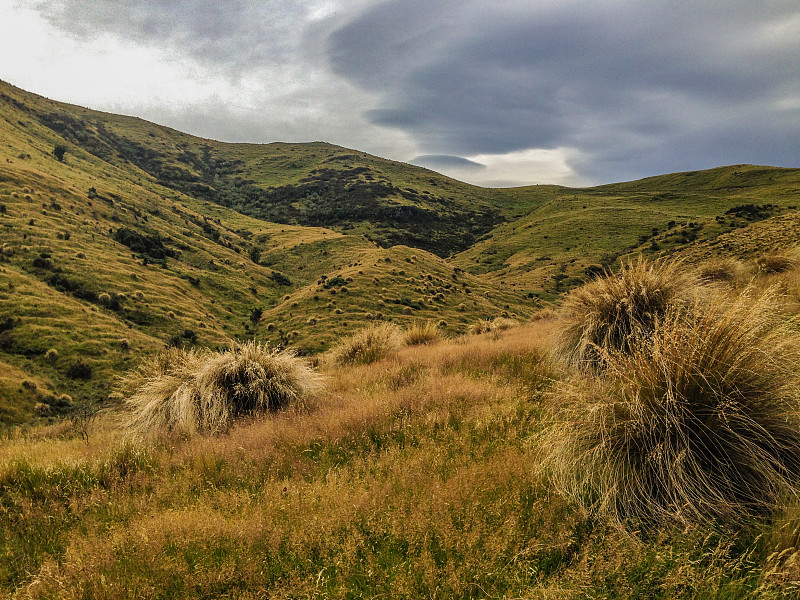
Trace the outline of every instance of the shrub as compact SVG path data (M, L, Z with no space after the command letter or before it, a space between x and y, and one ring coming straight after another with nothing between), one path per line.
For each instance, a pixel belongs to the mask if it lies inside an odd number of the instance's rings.
M556 350L572 365L581 368L602 368L602 355L606 352L628 351L631 338L652 332L656 319L664 315L671 306L685 304L695 289L693 278L682 271L680 263L662 261L650 262L641 258L624 264L619 273L595 280L573 291L564 303L562 311L564 322Z
M264 310L260 307L254 307L250 312L249 319L254 326L261 320Z
M442 336L435 323L429 321L424 323L415 323L403 332L403 340L404 344L410 346L428 344L440 340Z
M402 346L402 334L400 328L392 323L381 323L368 326L346 339L332 350L330 357L333 363L338 365L357 364L370 364L387 356Z
M54 362L58 359L59 355L59 354L58 350L54 348L49 348L45 354L45 359L49 362Z
M290 286L292 282L291 282L290 278L282 273L277 271L273 271L270 276L277 285L284 286Z
M79 360L68 367L66 373L67 377L71 379L90 380L93 373L91 366Z
M186 435L198 432L218 433L229 428L238 417L281 409L319 389L322 379L307 363L290 352L275 350L254 342L249 342L222 352L198 352L174 348L167 349L130 376L128 381L133 393L127 402L129 410L128 428L141 435L150 433L174 431Z
M745 294L733 302L690 313L673 306L664 317L657 318L650 336L637 335L623 351L606 353L606 377L588 374L581 380L560 383L549 395L559 405L557 421L542 444L557 487L626 525L674 520L685 524L713 519L732 522L777 508L789 493L796 493L800 472L800 378L796 366L800 357L798 337L776 311L775 298L769 293L754 299Z
M56 144L53 149L53 154L59 162L63 162L65 155L67 151L67 147L63 144Z

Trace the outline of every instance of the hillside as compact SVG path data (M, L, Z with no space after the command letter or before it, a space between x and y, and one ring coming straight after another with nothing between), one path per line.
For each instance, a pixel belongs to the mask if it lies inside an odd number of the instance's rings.
M800 586L800 260L800 170L741 165L581 189L545 185L485 191L428 171L325 144L234 145L200 139L143 121L61 104L0 83L0 596L12 598L619 598L769 600L797 597ZM675 261L618 261L639 255L676 257ZM368 325L373 337L347 338Z
M435 322L448 334L463 334L474 321L501 315L525 318L625 255L681 252L698 259L749 248L744 257L792 243L800 185L800 170L737 166L584 189L544 186L484 190L423 169L323 143L229 144L202 139L145 121L56 102L0 82L0 365L1 423L25 423L38 413L50 419L69 413L75 406L117 399L116 378L165 345L219 347L233 340L256 339L294 348L303 355L319 354L347 333L373 321ZM64 150L63 162L53 154L58 145Z
M208 142L135 119L104 114L56 103L3 84L0 99L0 138L4 141L0 167L0 247L0 361L5 364L3 422L28 421L36 404L47 414L67 413L71 405L104 400L114 393L116 378L165 344L215 346L252 337L294 347L303 353L319 352L344 333L374 319L393 318L401 322L431 318L456 332L475 320L508 311L529 316L534 305L520 294L500 290L452 266L433 253L401 246L383 249L357 232L347 235L326 228L271 223L245 215L206 199L204 193L189 195L166 185L162 172L148 173L141 166L180 164L180 153ZM58 123L72 123L80 117L83 129L63 129ZM67 148L63 163L52 154L58 144ZM256 148L219 145L256 156ZM146 138L159 153L136 143ZM297 151L316 156L307 146L296 145ZM273 157L277 151L274 145L264 156ZM121 141L123 130L134 142Z
M524 217L500 225L477 244L455 257L453 262L472 273L485 274L497 281L505 281L521 289L533 291L552 297L574 286L602 267L610 267L621 257L634 254L656 255L687 251L692 246L732 232L739 237L747 237L747 230L753 223L768 223L772 217L792 219L800 202L800 169L784 169L746 165L738 165L705 171L681 173L648 178L638 181L580 189L551 186L535 186L501 190L515 202L533 207ZM760 248L762 252L795 244L792 238L776 235L774 242Z

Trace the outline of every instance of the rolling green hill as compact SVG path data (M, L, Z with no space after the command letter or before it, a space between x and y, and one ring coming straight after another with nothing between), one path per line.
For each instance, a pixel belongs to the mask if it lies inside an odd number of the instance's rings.
M431 318L452 332L463 331L472 321L509 311L527 317L536 306L521 294L500 290L422 248L382 247L355 230L378 231L342 220L338 228L348 234L321 227L269 222L233 210L201 184L202 167L183 155L211 147L227 157L207 161L235 161L244 174L244 158L270 160L291 151L303 156L292 175L274 166L276 186L301 179L342 149L323 144L267 146L260 156L256 146L241 147L208 142L132 118L107 115L50 101L3 84L0 99L0 233L0 361L4 362L2 421L25 422L35 410L51 415L69 411L71 404L112 398L117 377L166 344L216 346L251 337L297 348L302 353L319 352L346 333L374 319L392 318L402 323ZM391 172L405 188L404 170L486 198L497 195L418 169L361 155L361 160ZM471 195L457 195L459 209L471 214ZM52 154L58 144L67 147L63 162ZM461 216L465 228L473 227L469 218ZM391 229L392 223L378 223L377 228Z
M407 324L424 320L436 322L450 334L462 333L476 320L506 314L524 319L623 255L695 250L698 259L740 248L753 255L760 247L792 244L800 186L800 170L738 166L583 189L546 186L488 190L450 179L432 171L323 143L229 144L202 139L135 118L104 113L49 100L0 82L0 398L0 422L21 423L36 415L68 414L74 405L116 397L116 378L165 345L225 346L233 339L260 339L315 355L363 324L388 319ZM54 153L56 146L65 151L61 161Z
M800 202L800 169L784 169L746 165L738 165L702 171L672 174L631 182L579 189L550 186L535 186L501 190L519 204L533 207L524 217L500 225L478 243L455 257L453 262L471 272L552 297L580 283L587 275L614 264L618 258L633 254L655 255L676 252L734 231L739 239L747 238L746 228L757 222L779 222L779 216L791 220ZM761 248L762 253L774 246L794 245L796 238L777 235L773 243Z

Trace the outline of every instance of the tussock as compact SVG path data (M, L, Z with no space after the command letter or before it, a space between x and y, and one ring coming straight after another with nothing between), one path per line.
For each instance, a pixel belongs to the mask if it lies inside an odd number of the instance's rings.
M784 253L773 253L760 256L756 261L757 266L762 273L771 274L783 273L797 267L798 262L796 258Z
M422 323L415 323L403 332L403 341L404 345L411 346L433 343L442 339L442 335L436 324L430 321Z
M174 348L167 349L132 375L128 382L134 391L128 400L129 416L126 424L129 429L139 434L173 431L188 435L198 432L216 433L228 429L237 417L281 409L320 389L321 377L307 363L290 352L274 350L254 342L249 342L224 352L198 352Z
M717 282L730 283L735 281L745 270L745 266L739 261L735 259L726 257L722 257L709 260L701 264L698 268L698 276L700 280L705 283L713 283Z
M469 333L473 335L478 335L487 333L504 331L519 324L516 320L504 317L496 317L492 319L486 319L480 320L472 324L469 328Z
M403 342L403 336L400 327L392 323L379 323L364 328L343 341L330 352L329 360L336 365L361 364L370 364L387 356L401 347Z
M557 351L569 364L582 369L596 369L603 367L603 357L605 352L629 352L632 337L645 335L652 331L656 320L674 306L686 305L695 290L694 279L683 270L681 263L661 261L651 262L641 258L624 264L619 273L598 279L573 291L565 301L562 309L563 321L562 332L557 344Z
M546 459L558 488L623 524L632 519L653 522L671 520L702 523L709 518L735 522L749 515L770 512L797 491L800 468L800 382L797 367L800 351L798 337L777 310L775 294L770 292L753 299L749 293L734 301L691 313L673 307L655 321L651 336L636 335L622 351L604 351L606 370L603 376L591 375L558 384L549 398L556 408L557 420L544 442Z

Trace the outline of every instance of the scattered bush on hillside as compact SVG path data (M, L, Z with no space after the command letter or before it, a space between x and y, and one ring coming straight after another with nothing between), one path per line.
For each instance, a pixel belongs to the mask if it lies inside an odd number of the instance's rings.
M421 345L432 343L442 339L442 335L435 323L428 321L423 323L415 323L408 328L403 333L403 343L408 346Z
M292 283L290 278L282 273L277 271L273 271L270 276L277 285L284 286L290 286Z
M775 274L785 272L797 266L797 260L792 256L782 253L772 253L763 255L756 260L756 264L761 272L767 274Z
M754 299L748 292L733 302L718 302L700 312L671 307L664 316L656 318L650 335L637 335L620 350L605 350L605 377L584 373L583 378L557 384L549 395L558 419L542 443L545 461L558 488L624 525L661 522L702 523L711 518L724 522L737 522L751 515L768 513L798 491L800 474L800 375L796 367L800 358L800 339L777 309L775 296L770 292Z
M91 366L79 360L72 364L67 368L66 373L67 377L74 380L87 380L91 379L93 372Z
M670 307L688 303L695 288L694 279L683 271L679 262L648 261L640 257L637 261L624 262L619 273L595 280L573 291L565 301L562 310L564 324L557 345L557 351L569 364L582 369L602 368L604 352L627 352L632 338L645 335L653 329L656 319L665 314Z
M68 149L64 144L56 144L53 149L53 154L59 162L63 162L63 161Z
M174 258L177 254L171 249L166 247L162 239L158 233L150 234L142 233L127 227L121 227L113 234L113 239L127 247L133 252L150 260L159 261L164 261L168 257Z
M141 435L153 433L175 432L185 435L197 433L217 433L228 429L238 417L279 410L318 390L321 385L321 377L307 363L290 352L276 350L254 342L248 342L223 352L199 352L177 348L168 348L129 377L128 385L134 392L127 401L129 412L127 428Z
M331 351L330 360L336 365L361 364L370 364L387 356L401 347L403 339L401 329L393 323L379 323L364 328L343 341Z
M259 307L254 307L250 312L249 319L253 325L258 324L261 319L263 315L263 308Z

